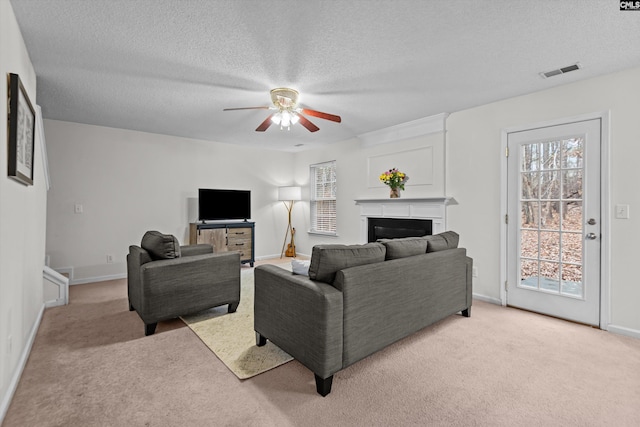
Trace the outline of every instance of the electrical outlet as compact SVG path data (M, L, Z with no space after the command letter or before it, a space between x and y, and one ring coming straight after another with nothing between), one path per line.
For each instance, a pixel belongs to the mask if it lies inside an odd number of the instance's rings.
M478 267L474 266L472 268L472 277L478 277L478 273L477 268Z
M108 254L106 255L107 263L109 263L110 264L114 262L114 256L110 254Z

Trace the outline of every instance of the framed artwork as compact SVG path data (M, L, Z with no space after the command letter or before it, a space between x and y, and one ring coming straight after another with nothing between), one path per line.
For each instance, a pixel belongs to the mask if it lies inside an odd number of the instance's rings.
M32 185L34 174L34 151L35 129L36 116L35 111L22 84L18 75L10 73L8 78L8 176L26 185Z

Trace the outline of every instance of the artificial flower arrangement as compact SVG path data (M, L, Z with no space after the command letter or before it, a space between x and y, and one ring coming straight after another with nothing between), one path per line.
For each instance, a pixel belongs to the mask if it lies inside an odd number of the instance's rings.
M383 183L387 185L392 189L398 188L404 191L404 184L410 179L407 175L396 168L394 168L384 172L379 176L379 180Z

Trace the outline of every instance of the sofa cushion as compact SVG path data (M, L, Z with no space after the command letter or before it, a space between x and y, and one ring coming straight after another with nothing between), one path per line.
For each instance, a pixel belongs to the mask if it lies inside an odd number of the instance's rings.
M408 238L386 239L377 240L384 245L386 249L386 260L390 260L423 254L427 252L428 240L421 237L406 237Z
M439 234L423 237L428 241L427 252L435 252L443 250L452 249L457 248L459 240L459 235L455 232L451 231L447 231Z
M151 254L151 258L155 260L179 258L181 254L179 242L173 235L163 234L157 231L147 231L142 238L141 247Z
M336 272L345 268L384 261L385 257L386 249L384 245L380 243L368 243L361 245L317 245L313 247L309 273L310 279L321 281L327 283L333 283Z

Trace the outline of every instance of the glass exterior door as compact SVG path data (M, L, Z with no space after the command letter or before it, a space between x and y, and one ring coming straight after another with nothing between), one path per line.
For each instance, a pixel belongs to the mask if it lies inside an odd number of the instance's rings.
M508 184L509 188L509 254L514 254L508 261L509 268L507 292L507 300L510 305L594 325L599 325L599 251L600 186L599 171L600 124L599 119L509 134Z

